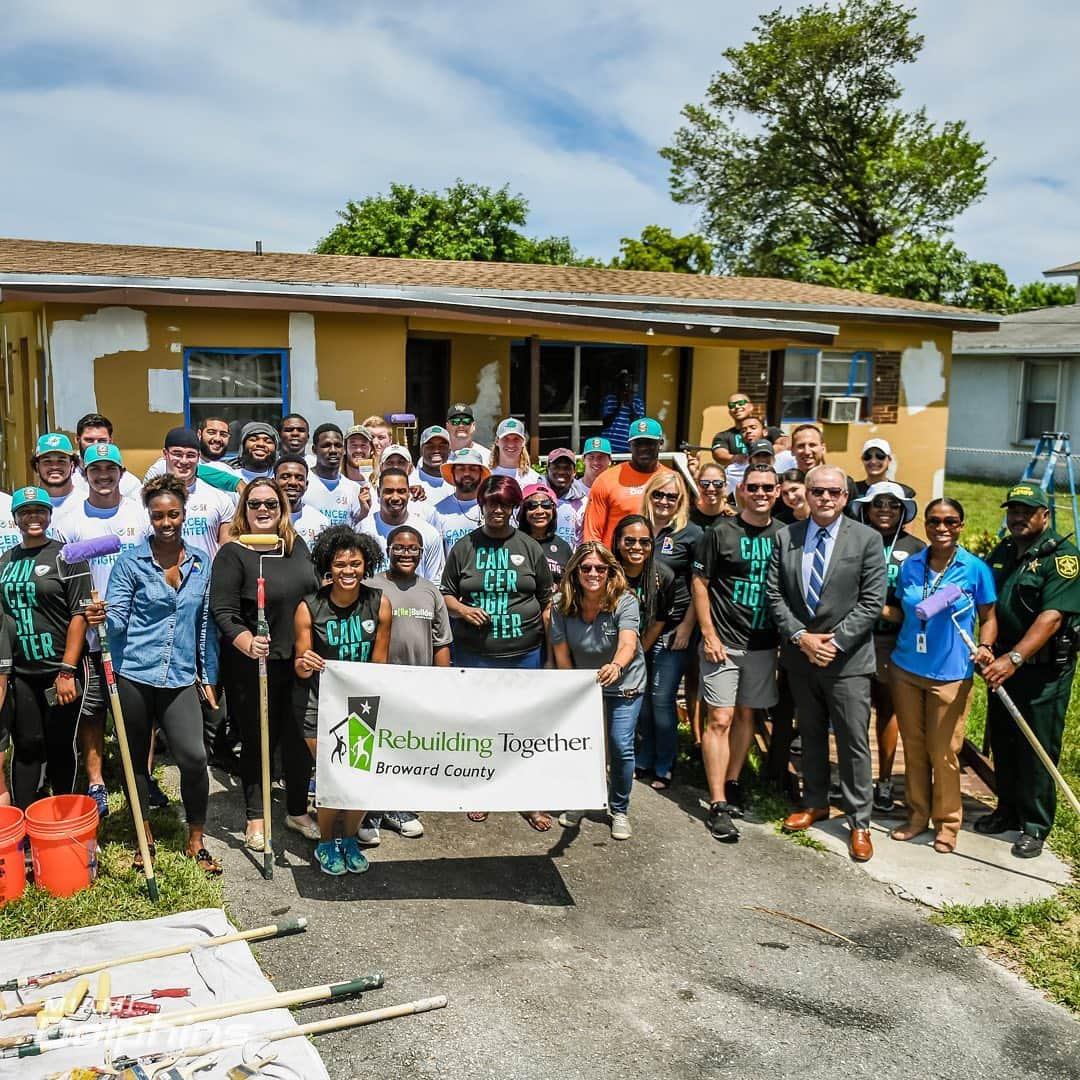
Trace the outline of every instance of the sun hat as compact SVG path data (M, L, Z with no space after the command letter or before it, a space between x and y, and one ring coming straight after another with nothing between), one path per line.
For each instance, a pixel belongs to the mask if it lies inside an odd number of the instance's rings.
M875 498L885 495L891 496L901 503L904 509L903 524L907 524L914 519L917 513L917 506L915 500L907 496L903 489L898 483L891 481L881 481L871 485L863 496L853 500L853 504L860 504L860 511L864 517L867 510Z
M490 470L485 464L482 455L478 449L471 446L452 451L447 460L441 467L441 473L445 480L451 484L455 483L452 470L455 465L462 466L478 466L482 472L481 480L486 479L490 474Z

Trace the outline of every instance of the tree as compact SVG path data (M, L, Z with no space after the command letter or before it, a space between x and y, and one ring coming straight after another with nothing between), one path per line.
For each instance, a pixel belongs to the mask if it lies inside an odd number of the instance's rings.
M776 249L804 242L817 256L844 262L856 260L887 239L937 240L953 219L984 195L989 160L983 144L970 138L962 121L933 125L922 108L908 113L895 105L903 90L892 69L916 61L924 40L910 28L916 13L893 0L844 0L838 7L806 6L789 15L778 9L760 17L754 40L722 53L729 67L713 76L704 105L687 105L671 145L660 152L671 163L671 191L675 201L700 207L702 227L725 270L759 274L777 274Z
M1021 311L1057 306L1068 306L1076 303L1076 286L1060 283L1051 283L1036 281L1021 285L1017 290L1012 310Z
M316 253L382 256L408 258L570 264L583 263L567 237L529 238L520 231L527 222L528 203L522 194L511 194L508 184L495 191L486 186L465 183L460 178L443 194L393 182L388 193L366 197L358 202L350 200L338 215L341 221L315 248Z
M713 260L711 246L700 234L692 233L676 237L670 229L655 225L648 225L642 231L640 239L623 237L620 242L620 255L614 258L610 264L611 268L636 270L667 271L695 274L708 274L712 272Z

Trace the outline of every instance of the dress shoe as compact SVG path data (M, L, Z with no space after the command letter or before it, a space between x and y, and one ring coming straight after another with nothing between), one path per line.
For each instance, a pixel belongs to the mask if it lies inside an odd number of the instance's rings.
M856 828L851 830L849 837L849 854L854 861L863 862L869 861L873 855L873 848L869 829Z
M996 810L976 820L973 825L974 831L984 835L994 835L1010 831L1019 827L1018 823L1013 819Z
M783 832L795 832L804 830L818 821L829 818L830 812L829 808L813 808L794 812L785 819L782 825Z
M1015 857L1025 859L1038 857L1043 851L1044 841L1026 833L1021 833L1012 847L1011 852Z

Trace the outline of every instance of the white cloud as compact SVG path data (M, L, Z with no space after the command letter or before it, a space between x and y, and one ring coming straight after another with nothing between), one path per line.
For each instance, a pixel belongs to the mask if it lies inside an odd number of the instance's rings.
M671 137L685 102L700 100L726 46L743 42L770 1L750 3L551 0L543 5L399 3L321 5L312 19L305 3L191 0L182 6L39 0L7 6L0 56L8 72L0 90L8 154L0 234L48 238L191 245L306 249L330 228L345 200L384 189L392 179L440 187L459 177L523 191L531 201L530 232L567 234L588 254L611 256L620 238L653 221L689 229L693 211L671 204L656 149ZM963 118L996 156L988 198L959 222L956 240L976 257L1000 261L1015 278L1032 279L1045 267L1080 257L1076 146L1069 136L1079 80L1071 53L1080 18L1069 5L1051 0L1021 10L1005 0L960 0L949 5L923 3L918 25L928 42L920 63L902 74L911 103L925 103L935 119ZM1057 178L1062 186L1048 187L1035 177Z

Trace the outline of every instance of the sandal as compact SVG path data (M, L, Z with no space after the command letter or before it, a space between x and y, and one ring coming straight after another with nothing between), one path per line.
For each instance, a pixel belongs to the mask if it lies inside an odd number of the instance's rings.
M920 827L914 824L910 823L902 827L899 827L891 831L890 836L892 839L903 842L911 840L918 836L927 830L928 826L924 825Z
M185 851L184 854L185 858L192 859L205 874L210 877L217 876L222 873L222 867L211 855L205 847L200 847L195 854Z
M535 830L542 833L550 830L553 824L551 819L545 812L522 812L522 815L531 827Z
M132 868L140 872L144 871L144 861L140 851L136 849L132 862ZM148 852L152 861L156 860L156 846L154 842L148 840Z
M936 837L933 843L933 850L940 854L949 854L953 852L955 848L955 843L941 837Z
M477 823L486 821L488 817L488 812L473 811L467 813L467 818L469 821Z
M651 780L650 787L656 791L664 791L671 787L672 783L672 776L665 777L658 775Z

